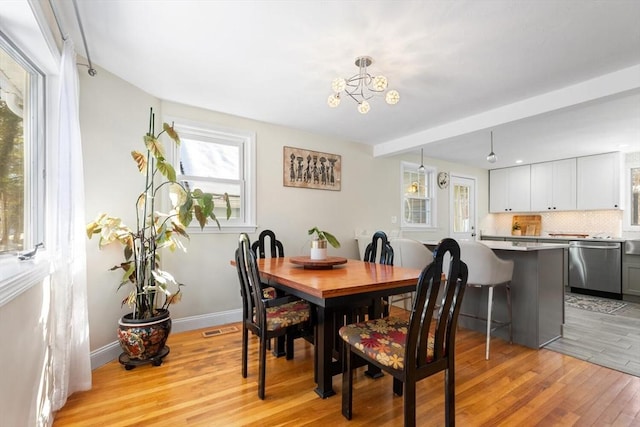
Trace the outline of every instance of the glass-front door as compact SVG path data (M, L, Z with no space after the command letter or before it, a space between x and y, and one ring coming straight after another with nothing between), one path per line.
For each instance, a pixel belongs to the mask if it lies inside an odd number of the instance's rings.
M476 211L475 188L475 179L466 177L452 175L450 183L450 199L451 203L450 210L451 214L450 227L450 237L457 240L476 240Z

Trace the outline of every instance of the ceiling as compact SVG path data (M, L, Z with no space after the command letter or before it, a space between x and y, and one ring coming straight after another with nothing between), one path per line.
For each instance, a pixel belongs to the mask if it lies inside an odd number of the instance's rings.
M483 168L511 166L518 158L527 163L613 151L640 151L640 1L582 1L474 0L433 1L164 1L95 0L76 2L93 63L159 98L371 145L375 156L424 150L424 155ZM369 72L387 76L390 88L400 91L400 103L389 107L382 98L371 101L371 111L364 116L356 111L356 103L346 97L335 110L326 106L333 78L356 75L355 58L363 54L374 58ZM72 2L59 2L58 7L80 54L85 56ZM492 129L498 163L486 162Z

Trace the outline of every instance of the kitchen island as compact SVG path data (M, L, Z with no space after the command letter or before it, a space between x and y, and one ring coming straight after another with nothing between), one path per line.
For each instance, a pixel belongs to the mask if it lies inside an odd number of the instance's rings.
M549 243L482 241L480 242L491 248L500 258L514 261L514 271L511 285L513 336L513 342L532 348L540 348L561 336L564 319L564 288L563 283L564 271L563 254L568 245L564 243ZM465 295L462 308L463 312L485 317L486 313L486 293L482 289L469 287ZM507 319L507 306L505 293L498 290L494 294L494 319ZM460 324L477 330L484 331L485 323L469 318L461 317ZM508 327L497 330L492 334L508 341Z
M479 241L494 251L500 258L514 261L514 270L511 285L513 342L532 348L538 349L561 336L564 319L564 288L563 284L564 270L563 255L568 245L563 243L512 242L499 241ZM487 298L487 291L482 288L468 287L465 293L461 312L473 316L486 318ZM494 293L493 313L492 318L496 320L508 320L507 304L505 292L498 288ZM484 321L465 316L459 316L459 326L483 332L487 331ZM492 331L492 336L508 341L510 336L507 326ZM424 243L432 249L429 241Z

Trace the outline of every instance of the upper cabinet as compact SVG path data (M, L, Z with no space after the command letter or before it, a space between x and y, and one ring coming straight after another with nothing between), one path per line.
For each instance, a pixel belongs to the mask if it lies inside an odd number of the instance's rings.
M526 212L531 210L530 196L531 170L529 165L515 167L490 170L490 212Z
M622 153L617 152L577 158L577 209L582 210L615 209L622 209L622 189L621 176L623 157Z
M622 209L623 189L622 176L624 153L616 152L515 167L490 170L489 197L489 209L491 213L510 212L532 212L584 210Z
M576 210L576 158L568 159L550 162L533 164L531 166L531 211L551 211L572 210Z

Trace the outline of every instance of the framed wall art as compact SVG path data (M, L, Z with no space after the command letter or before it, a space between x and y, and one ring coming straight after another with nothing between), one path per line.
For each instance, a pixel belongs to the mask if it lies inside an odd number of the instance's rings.
M317 189L337 191L341 191L341 170L342 168L340 155L318 152L304 149L284 146L283 154L283 186Z

